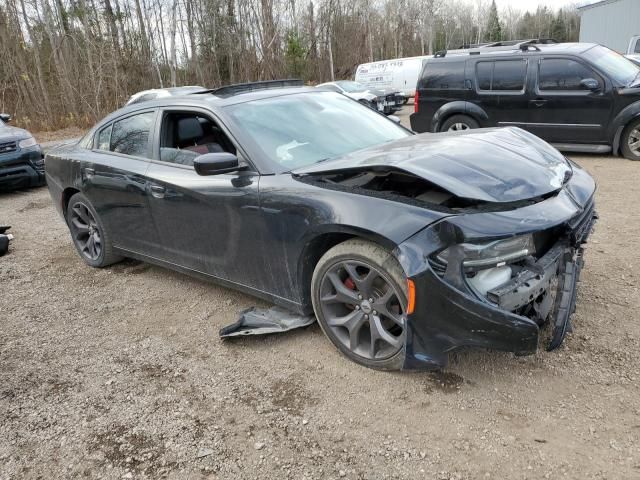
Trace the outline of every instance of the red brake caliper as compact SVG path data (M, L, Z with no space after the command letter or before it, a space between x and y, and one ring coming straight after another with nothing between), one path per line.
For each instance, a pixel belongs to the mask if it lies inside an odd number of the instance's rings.
M348 289L353 290L355 290L356 287L355 284L351 278L352 277L348 277L344 280L344 284Z

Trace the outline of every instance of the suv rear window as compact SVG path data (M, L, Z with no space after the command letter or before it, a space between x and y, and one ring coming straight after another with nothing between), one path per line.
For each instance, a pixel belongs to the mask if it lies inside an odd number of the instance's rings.
M464 76L465 65L465 61L442 61L432 60L426 63L423 82L424 82L423 88L430 89L464 89L464 84L465 74Z
M484 91L511 91L518 92L524 90L527 63L523 60L501 60L499 61L481 61L476 64L476 74L478 89Z

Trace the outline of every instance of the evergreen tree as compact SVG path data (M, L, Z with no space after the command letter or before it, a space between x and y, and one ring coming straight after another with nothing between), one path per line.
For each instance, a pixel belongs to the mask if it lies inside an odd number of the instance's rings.
M500 41L502 38L502 30L495 2L495 0L492 0L492 3L489 12L487 25L486 29L487 33L487 40L492 41Z

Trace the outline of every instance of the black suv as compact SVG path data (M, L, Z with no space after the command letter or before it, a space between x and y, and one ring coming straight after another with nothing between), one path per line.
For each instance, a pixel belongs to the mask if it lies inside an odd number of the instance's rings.
M0 113L0 191L43 185L45 181L43 153L37 142L28 131L7 125L11 118L7 113Z
M532 132L562 150L585 152L622 154L631 160L640 160L640 68L622 56L601 45L578 43L534 45L529 42L510 48L482 48L440 53L426 61L417 84L415 111L411 116L411 128L417 132L436 132L484 127L517 126Z

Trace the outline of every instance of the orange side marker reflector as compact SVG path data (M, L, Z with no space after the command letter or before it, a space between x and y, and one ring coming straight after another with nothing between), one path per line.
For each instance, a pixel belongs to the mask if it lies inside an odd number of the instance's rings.
M414 312L415 306L415 285L413 281L414 280L407 279L408 293L408 297L407 314L411 314Z

